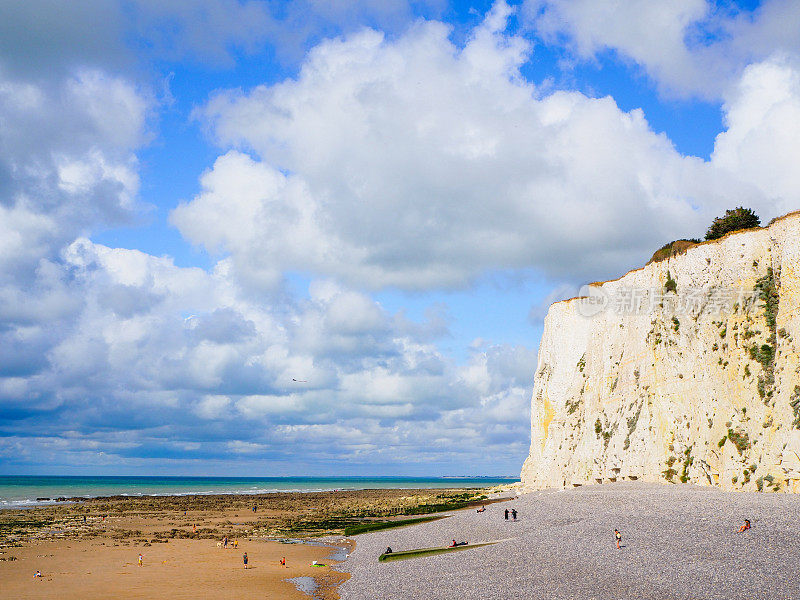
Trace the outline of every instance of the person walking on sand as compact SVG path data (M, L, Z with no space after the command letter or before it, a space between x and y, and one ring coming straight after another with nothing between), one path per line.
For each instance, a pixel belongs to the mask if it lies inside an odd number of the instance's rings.
M246 551L243 556L243 558L244 568L247 569L248 567L248 557Z
M509 509L505 509L504 516L505 516L505 520L509 520Z
M751 528L751 524L750 520L746 519L745 519L743 524L739 529L737 533L742 533L747 530Z
M228 546L228 538L226 535L223 539L223 546L226 550Z
M617 549L621 549L620 544L622 537L622 535L619 530L615 529L614 532L616 543L616 547Z
M281 566L286 566L286 561L285 557L282 557L280 561Z
M511 510L511 512L513 520L516 521L517 519L517 512L515 508Z
M141 567L143 566L143 556L140 552L138 555L138 566Z

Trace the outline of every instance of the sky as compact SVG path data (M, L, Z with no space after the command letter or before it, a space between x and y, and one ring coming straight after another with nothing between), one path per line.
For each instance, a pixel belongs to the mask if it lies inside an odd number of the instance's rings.
M544 317L551 302L572 296L583 283L617 277L645 263L655 249L674 239L701 237L713 218L736 206L752 207L765 223L800 206L800 1L549 0L450 2L443 0L266 0L4 0L0 5L0 474L319 476L326 475L517 475L530 444L530 399Z

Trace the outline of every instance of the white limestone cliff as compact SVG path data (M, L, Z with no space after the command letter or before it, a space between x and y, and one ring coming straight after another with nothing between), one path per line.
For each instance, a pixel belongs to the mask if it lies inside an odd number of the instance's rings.
M677 256L634 270L617 280L593 285L590 299L577 298L552 304L546 317L533 390L531 451L520 474L525 488L566 487L620 480L679 481L718 486L726 490L800 491L800 260L800 212L775 220L769 227L732 233L717 241L702 243Z

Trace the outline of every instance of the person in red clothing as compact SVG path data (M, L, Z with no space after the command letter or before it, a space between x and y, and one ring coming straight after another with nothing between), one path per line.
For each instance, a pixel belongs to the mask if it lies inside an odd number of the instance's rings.
M739 528L738 533L741 533L751 528L751 524L750 520L746 519L745 519L743 525Z

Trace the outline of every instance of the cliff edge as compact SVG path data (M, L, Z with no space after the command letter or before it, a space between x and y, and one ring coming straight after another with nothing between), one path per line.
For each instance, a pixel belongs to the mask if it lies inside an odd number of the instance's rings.
M800 491L800 280L800 213L793 213L772 222L768 227L732 233L718 240L698 244L677 255L633 271L617 280L589 285L587 296L555 303L549 308L540 347L531 406L531 451L521 470L525 488L567 487L621 480L684 482L717 486L727 490Z

